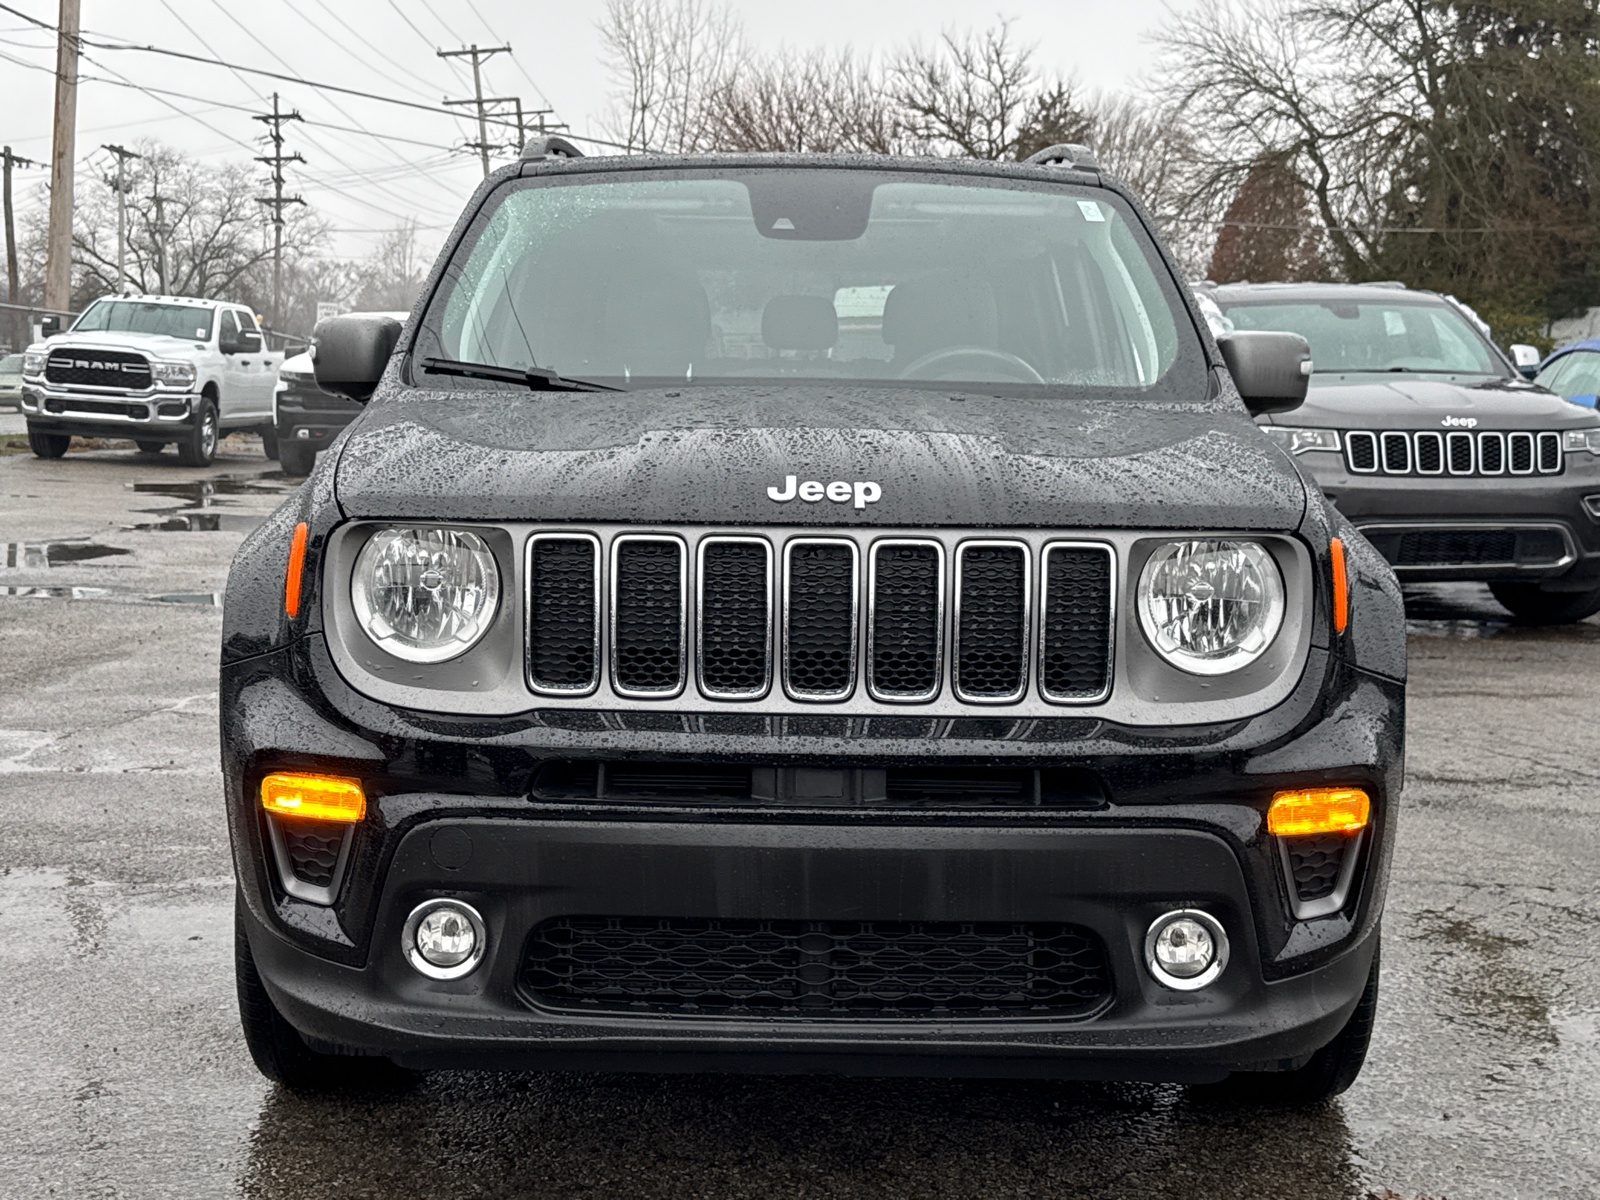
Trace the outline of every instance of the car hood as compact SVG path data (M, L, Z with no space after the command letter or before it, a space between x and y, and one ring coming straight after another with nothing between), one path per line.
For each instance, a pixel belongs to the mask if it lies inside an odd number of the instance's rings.
M1271 422L1279 425L1368 429L1403 428L1547 429L1600 424L1594 412L1569 402L1541 388L1509 380L1478 381L1470 378L1437 376L1330 374L1314 376L1305 404L1293 411L1273 415Z
M1233 402L1190 406L1000 398L978 394L857 388L837 393L779 386L612 393L412 392L381 399L353 424L337 464L336 495L347 515L364 517L660 523L1221 528L1282 531L1297 527L1305 509L1305 486L1294 468ZM858 510L853 502L776 502L767 495L793 475L801 482L875 482L882 498Z
M59 349L94 348L110 348L140 351L156 357L189 358L197 350L204 350L206 345L194 341L153 334L112 331L81 332L55 335L36 349L51 351Z

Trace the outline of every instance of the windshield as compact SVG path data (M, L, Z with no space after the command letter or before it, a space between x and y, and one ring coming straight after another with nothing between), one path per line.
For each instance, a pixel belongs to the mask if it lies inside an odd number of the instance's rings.
M1589 351L1573 351L1561 357L1537 375L1535 382L1564 397L1594 397L1600 393L1600 353Z
M23 356L19 354L0 356L0 374L20 374L23 367Z
M72 327L72 332L130 332L159 335L188 340L206 341L210 338L214 310L199 306L167 304L135 300L99 300L90 306Z
M1410 303L1386 299L1370 301L1347 300L1224 304L1225 313L1237 329L1291 331L1306 337L1316 373L1408 371L1412 372L1502 375L1509 373L1487 344L1457 311L1438 303Z
M1180 393L1190 400L1205 393L1201 346L1161 259L1121 201L1100 190L864 171L770 169L526 180L501 188L457 250L420 329L414 379L431 387L496 387L486 381L422 373L421 360L432 357L521 369L536 367L619 387L650 381L695 384L740 380L929 380Z

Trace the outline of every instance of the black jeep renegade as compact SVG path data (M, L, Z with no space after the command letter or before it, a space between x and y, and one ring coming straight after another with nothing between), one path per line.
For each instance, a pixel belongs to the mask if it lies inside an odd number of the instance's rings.
M320 386L368 402L293 499L244 543L228 581L222 671L223 762L238 882L238 982L247 1043L264 1073L297 1088L441 1067L820 1072L1259 1082L1262 1094L1302 1101L1341 1092L1361 1068L1377 1002L1379 930L1401 773L1405 666L1402 607L1392 571L1250 419L1302 401L1311 364L1300 336L1246 331L1215 342L1139 204L1079 147L1057 147L1025 163L794 156L585 158L547 138L477 190L410 318L336 317L317 330Z

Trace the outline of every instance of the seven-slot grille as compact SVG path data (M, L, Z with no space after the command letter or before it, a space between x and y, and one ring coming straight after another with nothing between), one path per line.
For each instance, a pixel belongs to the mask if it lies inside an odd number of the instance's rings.
M1349 470L1356 474L1484 476L1558 474L1564 470L1561 434L1555 431L1471 432L1399 431L1357 431L1344 434L1346 458Z
M146 391L153 385L150 363L142 354L124 351L104 350L74 350L60 349L51 352L46 363L45 378L48 383L69 386L86 386L131 391Z
M619 532L605 543L594 533L546 531L529 539L526 588L528 683L537 694L554 697L590 696L606 682L618 696L642 701L680 696L692 675L701 696L718 701L760 700L778 687L792 701L842 704L863 687L871 700L884 704L930 703L949 690L963 705L1008 705L1025 701L1035 681L1041 698L1055 704L1095 704L1110 696L1116 575L1113 551L1106 543L1055 541L1037 547L1019 539L885 537L708 535L693 542L671 533Z

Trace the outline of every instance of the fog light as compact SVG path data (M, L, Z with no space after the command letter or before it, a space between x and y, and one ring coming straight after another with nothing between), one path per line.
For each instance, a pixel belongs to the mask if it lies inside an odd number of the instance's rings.
M435 899L419 904L408 917L402 937L402 947L407 959L416 970L431 978L445 980L460 978L474 970L483 957L486 945L486 932L481 916L471 906L457 900Z
M1227 962L1228 942L1221 925L1207 913L1199 910L1177 910L1164 914L1151 924L1145 938L1145 956L1148 969L1158 982L1171 989L1185 991L1202 989L1219 977Z

